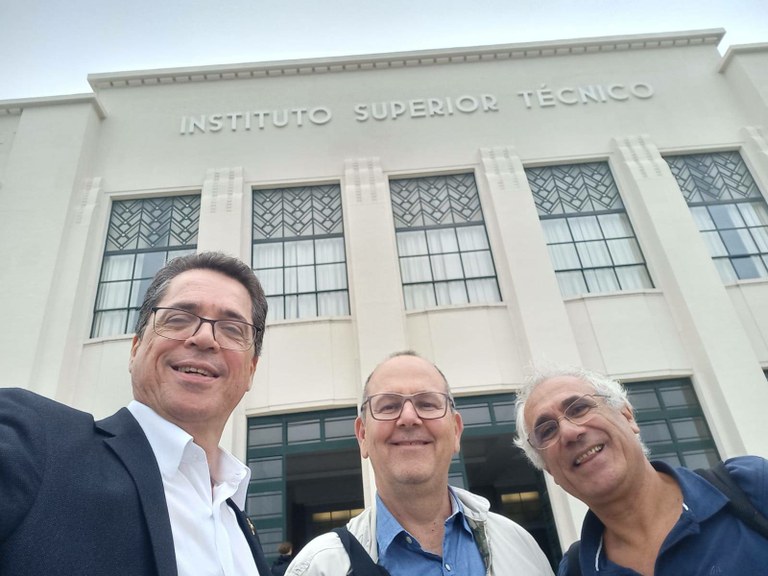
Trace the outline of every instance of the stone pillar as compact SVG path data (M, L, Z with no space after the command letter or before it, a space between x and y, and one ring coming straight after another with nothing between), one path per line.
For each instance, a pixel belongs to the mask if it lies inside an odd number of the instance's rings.
M39 339L30 380L30 389L68 404L88 408L87 393L88 383L78 381L78 373L84 340L89 335L94 301L83 302L82 295L95 293L91 286L98 281L100 257L103 245L91 251L87 250L89 238L95 238L99 229L103 226L101 177L84 179L75 194L66 233L61 242L53 276L58 279L51 287L44 317L44 328Z
M722 458L726 458L745 453L757 453L764 444L763 408L768 402L768 388L758 360L731 300L717 272L675 179L654 143L646 136L625 136L612 141L611 165L625 193L623 197L644 252L655 283L664 293L691 359L693 370L693 383ZM739 383L739 393L728 393L730 383Z
M251 211L248 202L250 196L244 188L243 171L241 167L208 169L202 189L198 242L198 251L220 251L243 260L246 264L251 265L250 235ZM247 420L243 401L234 410L222 435L221 444L244 461L247 449Z
M357 339L361 391L365 379L374 367L390 353L407 348L406 324L389 188L378 158L346 159L342 191L350 298L350 307ZM367 505L372 504L374 491L373 471L365 460L363 468L365 499Z
M741 129L741 134L744 139L744 143L740 153L744 158L754 179L759 183L764 196L768 197L768 131L764 128L760 126L749 126Z
M527 344L526 354L534 365L549 362L561 365L580 365L581 361L576 342L546 247L546 243L522 163L513 147L481 148L482 171L487 186L479 186L490 238L499 240L492 246L503 300L506 304L512 321L521 331ZM587 508L555 484L550 475L545 473L545 477L562 548L579 538L581 522Z
M82 183L88 174L99 118L103 112L89 99L63 97L55 106L23 108L4 121L0 134L0 145L7 153L0 175L0 248L3 258L3 279L0 283L0 314L8 327L23 327L23 330L5 330L0 333L0 359L4 368L4 385L30 388L48 396L56 397L60 386L73 384L61 382L59 372L63 362L70 362L64 356L65 340L71 321L78 325L81 319L76 317L79 275L83 268L83 232L91 222L70 229L83 193ZM88 335L76 334L80 341ZM51 364L40 367L42 361Z
M239 167L208 169L202 189L200 220L198 239L198 251L218 250L240 258L250 265L250 239L251 211L248 202L250 196L244 188L243 169Z

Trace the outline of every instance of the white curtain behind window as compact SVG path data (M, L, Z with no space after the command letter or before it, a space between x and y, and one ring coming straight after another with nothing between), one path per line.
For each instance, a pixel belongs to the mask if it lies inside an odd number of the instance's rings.
M404 285L404 293L405 305L407 310L420 309L436 306L434 290L431 284Z
M467 289L469 296L469 301L473 303L492 302L500 302L501 300L497 285L494 278L467 280Z
M123 334L125 329L126 310L102 312L96 314L94 325L94 334L99 337L103 337Z
M101 281L125 280L133 278L134 254L124 254L126 255L107 256L104 260Z
M579 271L572 271L568 272L557 272L556 276L560 289L561 293L564 298L571 297L587 293L588 291L586 283L581 272Z
M611 268L599 268L601 269L584 270L584 274L590 293L616 292L620 289L616 276Z
M652 288L651 280L644 265L640 265L638 266L632 266L616 268L616 273L619 279L622 289L627 290L637 290L649 288Z

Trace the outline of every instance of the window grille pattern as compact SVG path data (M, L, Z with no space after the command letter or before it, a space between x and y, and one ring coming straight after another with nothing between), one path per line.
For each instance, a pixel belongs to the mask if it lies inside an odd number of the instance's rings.
M406 309L412 310L445 305L501 301L493 260L485 227L475 180L472 174L455 175L391 180L390 187L401 275Z
M349 305L340 185L329 185L257 190L253 191L253 242L252 267L262 283L268 299L270 320L305 318L320 316L343 316L349 314Z
M768 207L738 151L667 157L667 161L689 206L695 222L724 283L734 283L740 280L768 277Z
M200 205L200 198L196 195L120 201L113 202L110 218L90 337L100 337L130 333L134 330L140 307L147 289L157 271L172 258L194 252L197 246Z
M626 212L608 164L604 162L532 168L525 170L530 185L562 296L569 297L587 293L601 293L654 287L645 264L645 260Z

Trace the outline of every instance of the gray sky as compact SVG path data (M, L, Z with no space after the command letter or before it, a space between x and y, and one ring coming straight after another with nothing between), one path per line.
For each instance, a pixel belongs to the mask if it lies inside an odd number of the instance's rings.
M723 54L730 44L768 43L768 0L324 0L0 0L0 100L91 92L86 75L93 73L365 54L631 34L722 28L727 32L718 49Z

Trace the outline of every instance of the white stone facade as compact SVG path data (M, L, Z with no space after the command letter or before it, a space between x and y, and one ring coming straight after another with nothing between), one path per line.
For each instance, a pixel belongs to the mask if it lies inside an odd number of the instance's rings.
M341 184L351 316L274 322L269 325L254 385L233 418L226 440L237 455L245 454L246 416L356 405L363 381L374 365L392 351L411 348L436 361L458 396L515 391L531 363L544 361L584 365L628 382L678 376L690 377L721 455L768 454L764 414L768 399L768 280L751 280L723 286L677 184L661 155L738 150L763 195L768 194L768 44L733 47L722 58L715 49L723 30L244 65L91 75L93 94L0 102L0 247L3 263L0 284L0 356L5 374L2 385L25 387L104 417L131 399L127 366L131 335L91 339L89 334L112 200L201 193L198 250L221 250L251 261L251 189L323 183ZM388 178L474 172L497 273L502 302L404 311ZM655 284L653 289L561 298L524 168L586 161L608 161ZM551 484L550 496L561 542L576 539L583 508Z

